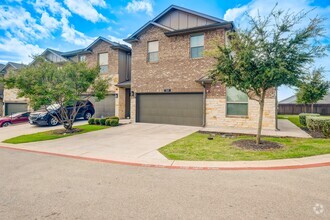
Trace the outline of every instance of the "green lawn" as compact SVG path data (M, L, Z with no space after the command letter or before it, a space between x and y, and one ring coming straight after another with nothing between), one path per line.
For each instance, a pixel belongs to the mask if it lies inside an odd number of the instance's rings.
M300 124L299 119L299 115L278 115L277 118L280 119L286 119L290 121L296 125L297 126L301 128L302 128L304 127Z
M41 132L32 134L24 135L19 136L5 140L4 143L16 144L34 142L49 140L57 139L85 133L104 129L109 128L108 126L90 125L86 124L88 125L82 125L73 127L76 128L81 129L81 131L76 133L68 134L70 133L64 134L55 134L54 131L56 131L56 130ZM61 130L62 129L57 129L57 130Z
M262 151L244 150L231 145L232 142L241 139L255 139L251 136L240 136L233 138L224 138L218 135L215 136L214 140L207 140L208 134L195 133L176 141L166 146L165 146L158 150L169 159L178 160L203 161L236 161L243 160L247 161L256 160L266 160L290 158L297 158L330 153L330 139L319 139L287 138L266 137L262 139L280 143L285 146L281 149L270 151Z

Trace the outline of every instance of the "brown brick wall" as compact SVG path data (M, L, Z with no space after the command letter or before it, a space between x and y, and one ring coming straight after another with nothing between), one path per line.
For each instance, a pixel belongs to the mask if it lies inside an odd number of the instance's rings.
M215 62L213 58L209 57L194 59L190 59L190 46L189 48L190 35L168 37L164 35L164 30L157 27L151 27L141 36L139 42L132 43L132 90L137 93L142 92L162 92L166 89L170 89L174 92L182 92L203 91L203 87L194 81L206 75ZM159 63L147 63L147 43L154 40L159 40ZM205 32L205 50L210 49L211 40L215 38L217 35L224 39L224 31L222 30Z
M114 86L118 83L118 50L115 50L111 48L109 43L103 41L99 43L94 47L93 46L92 53L90 54L86 54L86 63L91 67L98 65L98 54L103 53L108 53L108 72L106 73L102 73L101 76L105 78L111 77L111 79L109 87L109 92L113 94L116 90L118 88Z

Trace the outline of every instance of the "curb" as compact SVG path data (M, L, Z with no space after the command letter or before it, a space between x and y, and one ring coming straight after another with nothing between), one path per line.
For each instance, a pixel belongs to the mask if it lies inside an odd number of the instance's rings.
M76 159L88 161L116 164L123 165L139 167L160 168L172 169L193 170L250 170L287 170L304 169L309 168L326 167L330 167L330 162L307 164L296 165L280 166L256 167L209 167L187 166L178 166L150 164L120 161L104 159L86 157L69 155L56 153L46 152L19 148L0 146L0 149L7 149L26 152L41 154L54 156L58 156L66 158Z

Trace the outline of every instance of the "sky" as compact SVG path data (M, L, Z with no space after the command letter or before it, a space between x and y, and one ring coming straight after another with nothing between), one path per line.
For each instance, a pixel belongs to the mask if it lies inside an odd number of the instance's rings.
M244 27L247 23L244 14L248 13L253 16L259 14L266 15L278 2L278 8L289 9L294 12L302 10L312 10L306 18L306 23L310 17L320 16L329 19L324 22L327 38L321 40L325 43L330 43L330 0L215 0L95 0L0 0L0 63L12 62L27 63L31 62L31 55L40 54L47 48L51 48L62 51L67 51L87 47L97 36L102 36L116 42L125 43L121 40L127 37L156 16L172 4L184 7L230 21L234 21L237 27ZM315 67L325 67L326 79L330 80L330 56L316 60ZM279 101L294 94L294 88L279 87Z

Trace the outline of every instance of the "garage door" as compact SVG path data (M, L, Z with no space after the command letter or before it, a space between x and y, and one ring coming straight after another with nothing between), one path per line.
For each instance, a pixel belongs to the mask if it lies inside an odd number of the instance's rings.
M199 94L137 94L137 122L153 123L168 124L183 125L198 126L202 126L203 122L203 94L197 93Z
M6 103L5 106L5 115L9 115L20 112L24 112L27 111L28 107L26 103Z
M94 118L95 117L101 117L114 116L115 114L115 95L108 95L102 100L97 102L96 100L97 99L93 97L89 100L93 103L95 110Z

